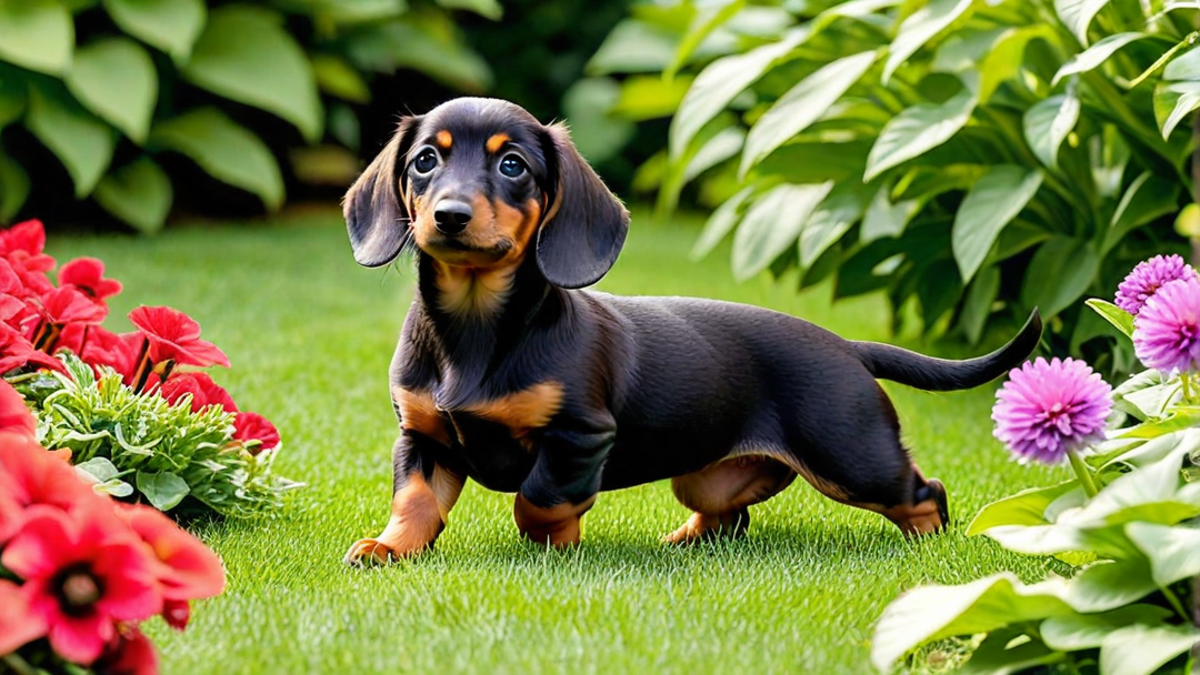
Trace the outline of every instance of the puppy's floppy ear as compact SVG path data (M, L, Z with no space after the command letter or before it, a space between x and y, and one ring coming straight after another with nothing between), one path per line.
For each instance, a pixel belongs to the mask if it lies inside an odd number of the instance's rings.
M543 144L554 187L552 201L538 234L536 249L536 261L544 277L555 286L571 289L590 285L603 277L615 262L625 240L629 224L629 215L621 201L608 190L601 179L577 151L565 127L556 124L545 128Z
M411 143L411 138L420 121L420 117L404 117L390 141L350 188L343 199L343 211L355 259L360 264L367 267L376 267L387 264L397 257L411 237L409 226L411 217L400 193L399 182L404 165L404 157Z

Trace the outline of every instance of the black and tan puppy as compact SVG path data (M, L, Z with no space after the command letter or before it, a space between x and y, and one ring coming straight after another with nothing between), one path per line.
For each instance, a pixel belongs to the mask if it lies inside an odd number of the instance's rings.
M580 541L580 519L601 492L668 478L678 499L695 513L667 540L681 543L716 534L741 535L749 524L747 508L782 491L799 475L834 500L880 512L908 534L933 532L948 523L946 493L940 482L924 479L901 444L896 414L876 377L930 390L964 389L988 382L1025 358L1037 344L1041 328L1036 313L1012 343L987 356L961 362L935 359L887 345L848 341L800 319L760 308L700 299L616 296L577 290L599 280L615 262L627 234L629 214L576 151L562 125L544 126L517 105L498 100L460 98L401 122L396 134L349 191L343 206L355 259L369 268L389 263L408 247L417 249L418 284L391 368L391 393L402 431L393 451L394 487L390 521L380 535L353 544L347 562L384 561L414 554L433 544L468 477L492 490L515 492L515 521L522 535L558 547Z

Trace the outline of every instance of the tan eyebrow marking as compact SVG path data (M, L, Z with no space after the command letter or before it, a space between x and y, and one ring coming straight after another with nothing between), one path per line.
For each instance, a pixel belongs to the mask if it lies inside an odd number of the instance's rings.
M504 144L510 140L510 136L505 133L498 133L491 136L486 142L485 146L488 152L493 154L499 151Z
M436 144L443 149L450 149L453 141L451 133L446 130L439 130L436 135Z

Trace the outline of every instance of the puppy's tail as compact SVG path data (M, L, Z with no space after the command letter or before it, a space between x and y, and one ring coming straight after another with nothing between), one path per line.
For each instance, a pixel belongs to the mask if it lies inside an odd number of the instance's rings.
M869 342L852 342L853 349L860 360L875 377L930 391L946 391L972 388L992 380L1014 367L1028 356L1038 344L1042 331L1042 323L1036 307L1022 329L1009 343L988 355L966 360L946 360L923 355L891 345Z

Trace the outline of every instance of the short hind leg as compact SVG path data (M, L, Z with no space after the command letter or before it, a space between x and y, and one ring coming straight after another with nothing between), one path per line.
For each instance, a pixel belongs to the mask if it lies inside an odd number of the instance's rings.
M765 456L742 456L722 461L695 472L672 479L672 489L679 501L694 511L688 522L664 539L671 543L685 543L718 536L738 537L746 533L749 523L748 506L764 501L787 487L798 475L785 464Z

